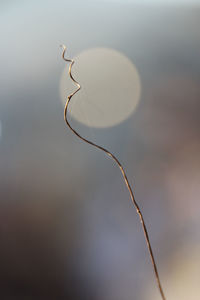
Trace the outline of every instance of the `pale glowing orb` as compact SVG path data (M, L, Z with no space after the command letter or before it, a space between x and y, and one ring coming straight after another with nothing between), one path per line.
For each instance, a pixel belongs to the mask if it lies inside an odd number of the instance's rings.
M106 48L95 48L84 51L74 58L75 62L72 68L72 74L77 81L81 84L81 89L71 100L69 108L69 114L76 120L88 126L95 127L106 127L113 126L127 119L135 110L139 101L141 87L139 75L135 66L126 56L115 50ZM69 64L66 65L62 74L60 82L60 92L63 103L65 103L68 95L76 89L76 87L69 77L68 72L68 68ZM67 52L66 57L70 54Z

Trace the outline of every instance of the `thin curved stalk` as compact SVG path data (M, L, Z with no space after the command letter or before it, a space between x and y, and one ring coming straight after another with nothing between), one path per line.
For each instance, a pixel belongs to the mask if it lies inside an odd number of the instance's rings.
M62 46L63 50L62 57L65 61L70 63L68 72L70 77L77 87L78 87L77 90L70 94L67 98L67 99L64 110L64 119L67 125L74 134L83 141L91 145L100 150L101 150L114 160L114 161L118 166L122 174L125 183L129 192L132 202L134 205L141 222L146 242L149 253L154 271L155 276L159 290L162 300L166 300L161 284L161 283L158 272L157 267L153 253L152 248L150 241L149 236L145 222L139 206L136 201L133 192L126 174L123 167L122 166L118 159L109 151L103 147L98 145L82 136L73 128L69 122L67 117L68 107L71 99L81 88L80 84L74 79L71 72L74 61L73 59L66 59L65 56L66 48L63 44Z

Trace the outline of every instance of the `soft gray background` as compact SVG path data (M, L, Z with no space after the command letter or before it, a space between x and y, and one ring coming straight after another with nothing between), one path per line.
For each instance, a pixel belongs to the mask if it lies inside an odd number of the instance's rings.
M163 1L143 1L139 4L132 1L0 1L0 34L1 38L0 57L0 247L0 299L42 299L149 300L160 299L139 220L131 203L119 170L104 154L79 141L67 128L63 120L63 109L59 93L59 80L64 67L59 47L61 43L68 44L71 57L90 47L109 47L120 51L133 61L140 75L142 87L140 102L134 114L129 119L114 127L102 129L92 129L74 122L74 126L83 134L111 150L124 165L146 221L163 285L168 299L198 299L200 292L198 282L200 275L200 239L199 235L200 217L199 185L200 179L200 117L200 6L186 1L170 4Z

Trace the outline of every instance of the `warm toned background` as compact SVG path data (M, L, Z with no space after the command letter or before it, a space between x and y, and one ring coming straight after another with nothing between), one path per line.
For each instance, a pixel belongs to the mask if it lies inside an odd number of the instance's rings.
M66 127L63 118L63 106L59 91L60 79L65 65L61 58L60 43L68 44L71 57L93 47L105 47L115 49L128 57L136 67L141 81L141 93L139 103L133 114L123 122L113 127L99 129L85 126L75 121L73 123L79 131L110 149L124 165L147 224L164 289L168 300L196 300L200 298L199 278L200 274L200 115L200 3L188 1L134 1L0 1L0 34L1 38L0 57L0 299L11 300L53 299L94 300L158 300L159 296L139 220L131 204L119 171L104 154L79 141Z

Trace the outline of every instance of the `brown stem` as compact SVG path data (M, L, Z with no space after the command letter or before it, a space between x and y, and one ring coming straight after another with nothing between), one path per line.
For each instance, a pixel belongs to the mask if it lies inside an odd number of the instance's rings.
M98 145L88 140L80 135L70 124L67 117L68 107L71 99L81 88L80 84L73 78L71 71L72 67L74 63L74 60L68 59L65 58L66 47L62 44L63 50L62 57L66 62L70 62L69 71L69 75L72 80L76 85L78 89L67 97L67 99L64 110L64 119L66 123L72 132L78 137L85 142L91 145L100 150L101 150L114 160L116 164L117 164L121 172L126 185L130 194L131 199L139 216L142 226L148 249L153 267L155 276L159 290L162 300L166 300L161 284L161 283L158 272L157 267L153 253L150 241L149 236L146 225L145 224L143 216L139 207L139 206L136 201L131 187L124 169L118 159L109 151L101 146Z

